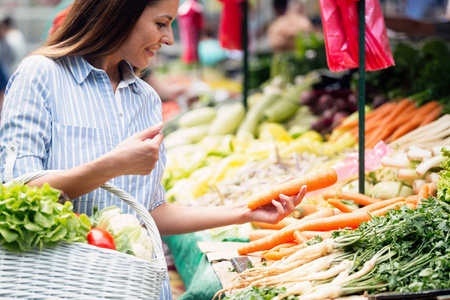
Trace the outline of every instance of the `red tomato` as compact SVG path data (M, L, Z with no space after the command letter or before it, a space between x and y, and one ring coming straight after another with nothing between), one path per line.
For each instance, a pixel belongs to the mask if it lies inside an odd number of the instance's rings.
M111 234L107 231L103 229L99 228L91 228L90 232L87 237L88 243L95 246L103 248L111 249L116 250L114 240Z

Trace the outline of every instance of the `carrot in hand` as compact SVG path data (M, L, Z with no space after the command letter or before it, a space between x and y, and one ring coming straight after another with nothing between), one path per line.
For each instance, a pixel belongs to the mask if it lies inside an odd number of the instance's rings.
M272 200L278 200L280 194L288 196L294 196L298 194L303 185L307 185L307 191L310 192L331 186L332 185L337 182L337 176L336 171L332 168L327 168L306 175L296 179L291 180L287 182L269 187L253 194L250 198L248 204L248 208L255 209L261 206L271 203Z

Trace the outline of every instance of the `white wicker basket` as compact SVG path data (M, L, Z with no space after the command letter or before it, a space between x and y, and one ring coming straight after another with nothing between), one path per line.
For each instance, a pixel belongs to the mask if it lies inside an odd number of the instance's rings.
M0 246L0 299L14 298L37 299L159 299L161 287L167 273L167 268L161 245L161 239L155 223L146 208L127 193L111 184L107 183L101 187L119 197L134 209L144 223L154 245L154 258L152 262L113 250L105 249L81 243L60 243L54 247L44 247L42 251L36 250L23 253L12 252ZM17 178L13 181L25 183L45 174L56 171L42 171Z

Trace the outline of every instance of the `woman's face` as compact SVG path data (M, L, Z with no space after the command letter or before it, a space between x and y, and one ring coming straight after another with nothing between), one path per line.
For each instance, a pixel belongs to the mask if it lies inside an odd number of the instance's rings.
M117 53L122 59L124 59L134 66L140 68L144 68L148 66L148 61L154 56L156 51L161 48L161 44L171 45L174 43L174 39L171 25L177 14L179 4L179 0L163 0L165 1L160 1L155 5L147 6L138 20L130 35Z

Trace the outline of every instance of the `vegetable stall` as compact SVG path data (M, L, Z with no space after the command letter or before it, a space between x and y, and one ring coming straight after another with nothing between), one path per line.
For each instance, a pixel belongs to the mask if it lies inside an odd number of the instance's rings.
M411 235L411 239L392 244L406 227L398 226L399 233L386 234L378 227L394 228L398 218L424 220L423 211L430 210L436 214L442 213L435 207L444 205L435 187L440 179L441 163L446 159L440 150L449 145L448 87L431 98L428 90L418 93L416 85L407 84L409 79L395 74L389 69L368 73L365 115L365 131L366 139L365 194L358 194L358 118L356 94L353 85L355 74L350 71L336 74L321 69L294 76L295 81L287 82L276 75L248 97L248 111L243 110L240 102L232 99L219 103L209 102L203 107L195 107L171 120L166 130L168 159L164 181L168 201L187 205L221 205L243 202L258 196L254 191L268 189L273 192L272 186L288 178L300 178L332 168L336 171L337 183L327 184L328 188L311 191L292 215L276 225L264 224L249 224L216 229L196 234L163 238L175 257L175 262L186 285L187 291L180 299L209 299L214 296L211 291L221 290L229 299L245 299L267 295L273 297L294 299L309 288L311 294L331 286L334 276L347 270L350 279L345 279L335 287L337 295L376 293L392 291L396 293L438 290L443 293L450 287L439 284L420 285L405 273L397 274L393 266L409 269L414 278L426 279L426 271L420 274L415 271L434 267L411 268L419 261L408 261L403 253L396 253L397 248L415 245L423 233ZM315 272L327 271L330 277L318 279L321 273L295 283L290 277L297 272L311 273L308 268L318 256L304 254L309 258L300 260L306 265L287 266L297 252L320 243L331 243L330 254L321 260L327 267ZM231 241L233 257L226 255L220 259L211 254L192 247L197 243L214 242L224 245ZM447 44L439 40L407 45L422 57L430 54L435 46L445 53L449 49ZM282 238L252 252L234 247L234 242L262 243L280 231ZM231 261L240 257L250 258L250 268L239 275ZM380 90L380 79L405 81L399 90ZM402 41L393 47L394 60L402 61L398 50L405 47ZM235 108L238 113L222 115L216 120L220 110ZM367 266L373 263L372 271L359 277L365 261ZM219 120L224 124L222 133L213 133ZM370 238L380 238L380 247L367 247L373 242ZM431 256L423 256L409 248L415 255L431 262ZM220 281L211 278L211 267L215 270ZM447 225L429 225L439 231ZM418 251L433 249L434 245L423 246ZM229 268L231 274L217 270ZM442 279L449 275L443 271ZM412 228L405 220L405 226Z
M235 95L217 101L213 84L202 86L200 99L185 110L171 102L163 104L165 142L167 162L163 180L167 201L176 204L196 206L219 206L245 202L252 210L284 195L296 195L304 184L308 186L307 195L291 215L276 224L256 223L223 227L195 233L162 238L170 251L187 290L179 299L332 299L336 298L367 299L380 294L391 298L450 295L450 91L448 70L449 44L443 40L395 41L391 49L396 66L365 74L365 92L361 95L355 85L360 78L355 69L332 72L325 69L325 37L318 34L300 34L296 53L278 53L272 57L270 78L248 91L245 103ZM133 215L121 214L117 207L107 207L91 216L73 214L71 205L60 192L48 186L38 189L18 183L10 186L0 185L0 257L14 258L42 254L35 249L52 253L57 249L83 248L102 263L103 271L87 271L67 259L67 266L86 275L110 272L114 280L104 280L104 285L114 293L128 293L124 297L152 297L152 291L126 281L128 274L154 281L151 254L154 249L151 235ZM0 297L7 297L22 293L3 275L0 284ZM362 148L358 144L363 139L364 177L358 176ZM118 291L116 278L124 280L131 290ZM0 271L11 272L16 263L14 259L11 265L0 265ZM366 99L364 107L358 106L358 99L362 95ZM88 293L93 283L80 282Z

